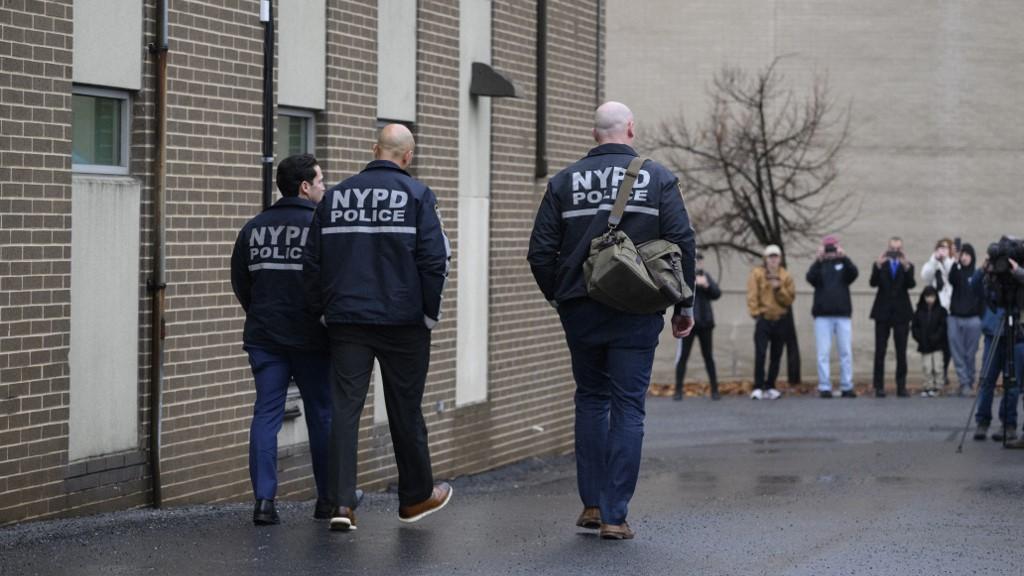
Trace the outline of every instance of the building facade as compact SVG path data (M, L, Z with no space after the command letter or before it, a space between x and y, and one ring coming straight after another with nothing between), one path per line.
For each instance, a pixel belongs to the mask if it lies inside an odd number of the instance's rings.
M14 0L0 6L0 333L0 523L143 506L153 502L151 462L159 456L161 501L167 505L251 499L247 467L248 428L254 392L241 340L243 314L230 289L229 258L237 230L261 209L261 142L263 30L259 0L170 2L169 11L165 232L166 282L158 455L152 451L152 325L156 102L156 57L146 48L157 39L158 5L153 0ZM398 120L412 127L418 144L412 172L436 191L454 254L443 319L436 331L424 406L436 474L443 478L477 472L527 457L572 450L572 386L568 357L557 318L537 291L525 259L530 227L546 182L544 163L555 169L581 156L591 145L592 111L601 96L603 42L602 1L583 0L281 0L275 3L275 162L289 153L310 152L319 158L329 185L357 171L367 162L380 125ZM367 401L361 432L359 483L365 488L383 488L396 477L379 380ZM312 481L298 403L281 433L280 498L312 498ZM474 62L514 84L517 98L473 95Z
M641 133L683 115L691 126L705 118L710 106L708 91L715 73L728 65L755 74L780 56L778 68L796 94L808 94L814 74L826 77L836 106L850 109L850 138L841 158L836 189L854 198L855 220L837 234L861 274L853 285L854 380L871 382L875 327L869 317L874 291L868 284L872 262L885 250L888 237L900 235L919 276L914 303L922 286L919 273L940 237L961 237L983 255L988 244L1004 234L1024 235L1020 214L1024 168L1024 124L1010 120L1024 99L1024 3L1004 0L978 5L956 2L861 0L740 0L734 1L608 0L607 97L631 104ZM716 306L715 352L720 379L752 380L753 322L747 315L744 297L749 261L727 257L719 264L712 255L706 262L725 292ZM788 258L799 290L794 309L801 345L804 383L816 383L811 287L803 280L812 259L806 251ZM667 333L657 354L655 381L672 382L673 346ZM908 351L911 383L921 381L916 349L912 340ZM699 356L693 354L687 373L695 381L706 378ZM890 340L886 386L893 388L894 359ZM838 374L838 360L833 352L833 385Z

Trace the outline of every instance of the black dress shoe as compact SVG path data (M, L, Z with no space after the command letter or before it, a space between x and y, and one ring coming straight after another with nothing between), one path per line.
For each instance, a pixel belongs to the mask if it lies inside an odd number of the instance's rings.
M908 392L905 388L902 388L897 390L897 397L902 398L909 398L909 395L910 396Z
M884 390L880 389L876 389L875 392L875 397L878 398L885 398L886 394Z
M256 525L275 525L280 523L280 519L276 511L274 499L258 499L255 504L253 515L253 523Z

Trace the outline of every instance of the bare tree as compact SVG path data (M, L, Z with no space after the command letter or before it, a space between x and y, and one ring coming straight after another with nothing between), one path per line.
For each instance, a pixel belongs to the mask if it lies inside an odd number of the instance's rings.
M730 251L758 258L764 245L778 244L786 255L788 245L794 253L810 250L820 236L842 229L855 218L860 206L851 197L832 186L838 177L837 161L849 134L849 107L835 111L825 78L815 76L809 94L801 98L785 84L777 59L753 78L737 68L725 68L717 74L709 90L712 105L708 119L691 130L684 117L665 123L640 142L640 147L664 159L681 177L681 185L699 235L701 248L719 253Z

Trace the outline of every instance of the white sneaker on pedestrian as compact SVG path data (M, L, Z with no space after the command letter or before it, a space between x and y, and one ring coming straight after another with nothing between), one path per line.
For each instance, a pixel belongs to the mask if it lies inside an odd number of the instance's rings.
M921 394L920 392L920 397L925 398L927 398L931 396L930 391L928 390L922 390Z
M761 389L756 389L751 393L750 398L754 400L759 400L763 398L763 393Z
M765 394L768 400L776 400L780 398L782 394L779 390L775 389L769 389Z

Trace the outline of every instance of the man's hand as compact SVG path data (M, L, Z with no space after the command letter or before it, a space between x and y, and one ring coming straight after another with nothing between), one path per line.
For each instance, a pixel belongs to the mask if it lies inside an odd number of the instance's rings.
M692 316L674 315L671 320L673 335L676 338L685 338L690 334L693 328L694 324Z
M1013 259L1008 257L1008 261L1012 271L1015 272L1019 269L1020 264Z
M708 283L706 275L701 274L696 276L695 282L696 286L703 287L708 287Z
M882 268L886 263L889 260L888 251L883 251L879 257L876 261L876 266Z

